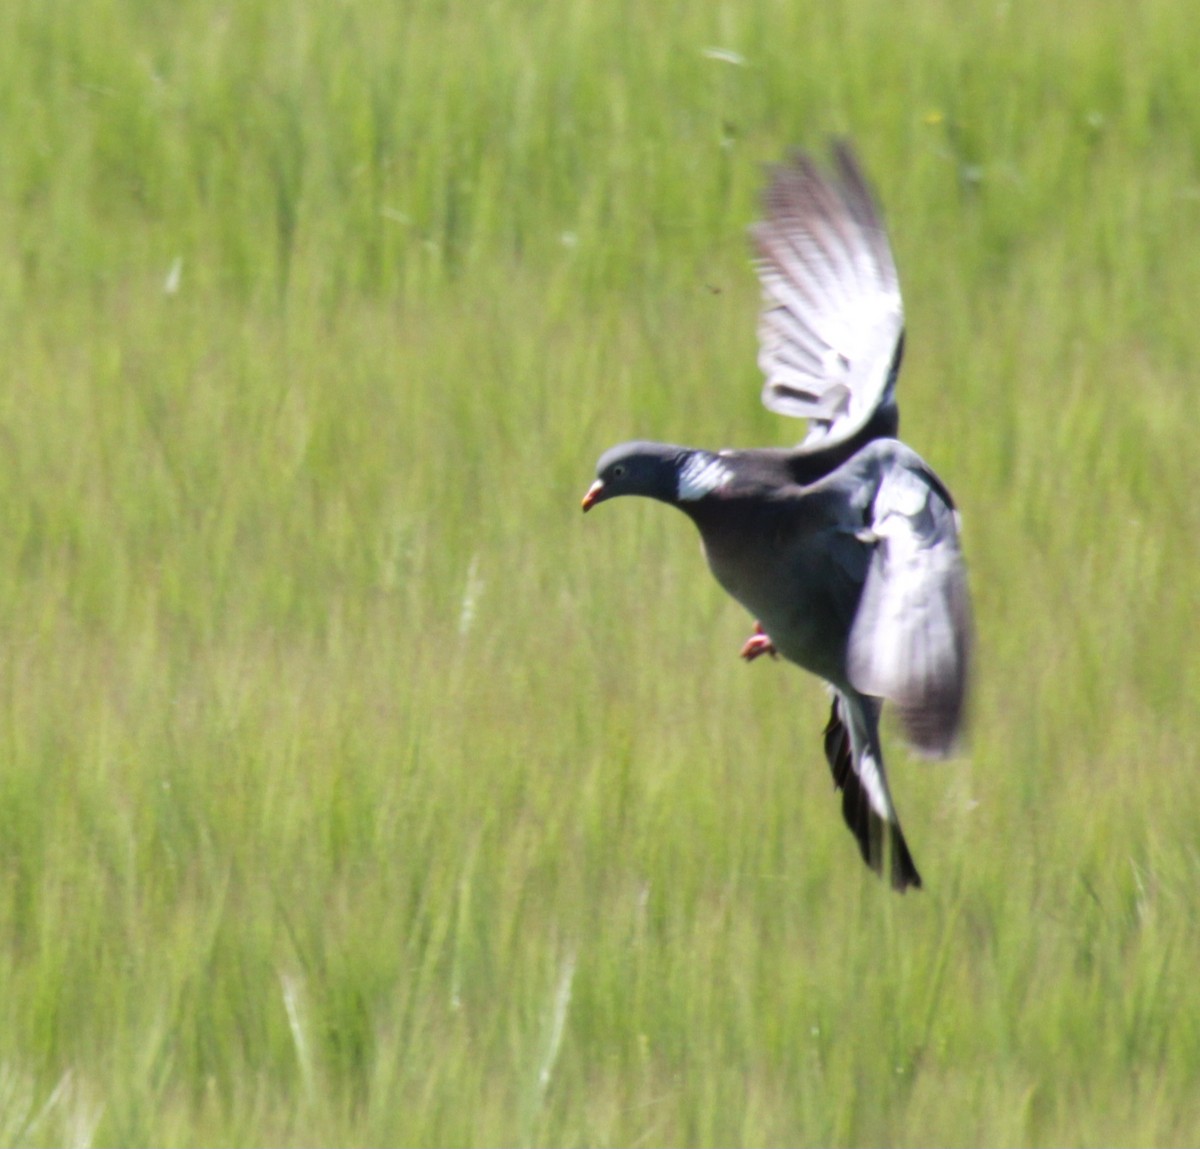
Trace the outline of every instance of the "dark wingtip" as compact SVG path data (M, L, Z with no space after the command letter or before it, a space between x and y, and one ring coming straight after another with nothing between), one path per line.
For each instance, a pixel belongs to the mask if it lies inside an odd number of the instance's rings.
M893 889L903 894L907 888L921 889L923 884L900 827L893 827L889 836L891 845L891 882Z
M890 857L890 882L893 889L902 894L909 888L921 889L923 883L899 825L890 825L873 811L852 767L852 753L849 732L841 719L836 696L824 732L824 747L836 789L841 790L843 819L854 835L864 862L876 874L883 876L885 839Z

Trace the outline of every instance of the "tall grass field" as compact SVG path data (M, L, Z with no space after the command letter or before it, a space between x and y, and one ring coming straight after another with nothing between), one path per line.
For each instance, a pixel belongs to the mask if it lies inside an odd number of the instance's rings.
M302 0L9 0L0 6L0 1145L1196 1145L1200 1129L1200 23L1184 0L903 1ZM959 759L922 763L884 726L893 788L926 888L899 898L862 866L821 753L824 691L792 666L736 658L752 622L711 579L685 517L641 499L579 513L599 452L624 438L654 438L712 448L796 443L804 429L760 407L755 334L758 291L746 240L769 162L851 136L887 216L905 293L909 341L899 392L905 437L943 476L961 506L979 632L971 736Z

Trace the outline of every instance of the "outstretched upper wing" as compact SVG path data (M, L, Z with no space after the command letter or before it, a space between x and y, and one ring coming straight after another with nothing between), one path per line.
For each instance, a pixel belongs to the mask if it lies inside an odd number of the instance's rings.
M762 400L769 410L810 420L805 446L827 448L854 436L884 406L890 407L890 424L882 433L895 434L894 383L898 368L904 316L897 274L887 236L863 175L848 143L833 143L834 170L827 175L803 152L776 170L764 196L765 219L751 229L765 304L759 323L759 364L766 378Z
M914 452L895 440L882 440L868 446L860 455L860 465L876 471L877 480L866 513L865 537L875 544L848 645L847 672L851 683L861 692L888 700L895 705L908 738L916 749L932 756L951 752L964 720L972 631L965 565L960 548L957 513L943 484Z

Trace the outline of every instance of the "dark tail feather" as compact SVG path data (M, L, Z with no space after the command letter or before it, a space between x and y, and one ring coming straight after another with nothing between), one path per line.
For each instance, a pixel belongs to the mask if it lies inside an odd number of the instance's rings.
M890 854L890 876L892 887L902 894L908 887L921 888L922 882L899 824L889 824L873 810L853 768L851 740L848 729L842 720L835 696L824 732L825 751L836 788L842 792L842 808L844 820L856 839L864 862L877 874L883 875L884 844L886 839Z

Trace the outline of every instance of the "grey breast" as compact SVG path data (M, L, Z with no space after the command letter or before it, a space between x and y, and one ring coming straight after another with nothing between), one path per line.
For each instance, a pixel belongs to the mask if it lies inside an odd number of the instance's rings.
M848 525L842 500L826 492L804 492L796 487L767 499L731 499L722 510L720 523L702 532L709 567L722 587L760 621L780 653L787 659L839 685L845 682L845 651L869 564L871 552Z

